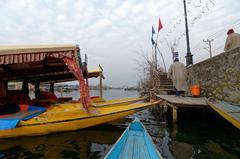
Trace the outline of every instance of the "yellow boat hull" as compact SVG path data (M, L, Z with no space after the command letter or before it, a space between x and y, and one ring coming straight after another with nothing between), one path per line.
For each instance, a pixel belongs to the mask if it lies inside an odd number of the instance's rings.
M93 100L93 106L96 107L110 106L114 106L125 105L134 103L139 102L145 100L145 98L126 98L116 99L104 101L106 100L100 98L98 99Z
M48 111L38 116L27 121L21 121L17 128L6 130L0 130L0 138L6 138L24 136L32 136L43 135L57 132L72 131L93 126L100 124L109 122L123 117L129 115L153 105L157 103L139 103L127 105L115 106L102 107L96 108L91 108L89 113L81 109L82 105L78 103L73 103L69 104L60 104L54 107Z

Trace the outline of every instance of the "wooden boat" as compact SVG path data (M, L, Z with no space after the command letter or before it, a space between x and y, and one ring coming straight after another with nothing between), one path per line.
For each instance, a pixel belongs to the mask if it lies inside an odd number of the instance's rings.
M132 159L138 159L142 158L147 159L162 159L162 157L156 148L151 139L147 131L141 122L136 118L128 127L121 136L118 140L105 157L105 159L127 159L125 158Z
M42 135L56 132L71 131L97 125L115 120L149 107L158 103L140 102L144 98L131 98L119 99L107 101L101 96L97 98L90 98L87 87L87 78L96 77L104 78L103 76L102 69L88 73L86 61L82 62L78 45L45 45L43 46L8 46L0 47L0 104L3 100L4 102L13 101L20 105L32 105L43 106L47 108L45 112L31 119L25 121L21 120L14 129L10 129L0 130L0 138L6 138L22 136L29 136ZM54 94L54 83L70 81L74 80L78 80L81 86L80 92L81 96L81 101L74 101L70 98L57 98ZM9 81L22 81L22 90L13 91L9 91L6 86ZM35 99L30 100L28 95L29 91L28 88L29 84L35 85ZM49 84L49 92L40 92L40 83ZM5 118L0 116L0 121Z
M207 102L210 106L212 108L218 113L232 124L237 128L240 129L240 107L236 105L231 104L223 101L219 101L212 98L208 98L210 99L206 99Z

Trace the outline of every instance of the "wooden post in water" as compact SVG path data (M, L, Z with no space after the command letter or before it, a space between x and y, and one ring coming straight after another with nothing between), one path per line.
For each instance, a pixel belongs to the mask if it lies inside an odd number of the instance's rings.
M103 97L103 93L102 80L102 73L100 73L100 78L99 76L100 80L100 97L102 98Z
M7 95L7 80L2 80L1 78L0 83L0 97L6 97Z
M177 107L172 107L172 117L173 123L177 123Z
M155 89L151 89L149 93L151 94L149 94L150 100L150 102L156 101L156 96Z
M103 98L103 90L102 79L104 79L103 73L103 69L100 64L99 67L101 70L99 77L100 79L100 97Z

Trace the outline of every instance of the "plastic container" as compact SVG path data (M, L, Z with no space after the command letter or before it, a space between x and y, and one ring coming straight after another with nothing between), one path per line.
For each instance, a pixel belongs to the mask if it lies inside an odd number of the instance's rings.
M200 85L193 85L190 87L192 96L200 96L201 94L201 90Z

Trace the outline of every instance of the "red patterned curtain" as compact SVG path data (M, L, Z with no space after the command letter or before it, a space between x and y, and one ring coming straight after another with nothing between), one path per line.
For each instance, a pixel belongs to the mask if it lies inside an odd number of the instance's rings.
M84 79L83 74L80 68L76 63L76 62L73 58L65 57L63 58L65 59L63 59L65 63L68 67L70 71L74 74L77 79L78 79L80 88L80 97L81 103L82 103L84 108L88 111L89 106L90 108L91 102L88 86L87 81Z

